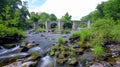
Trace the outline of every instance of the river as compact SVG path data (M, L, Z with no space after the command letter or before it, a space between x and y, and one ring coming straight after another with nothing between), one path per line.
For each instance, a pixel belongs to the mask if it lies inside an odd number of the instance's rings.
M1 60L4 59L10 58L18 56L26 56L30 54L30 52L37 52L41 54L41 55L48 51L49 51L49 50L54 43L54 45L57 44L58 39L61 37L65 38L64 39L64 40L68 40L68 39L70 36L70 34L60 34L46 33L38 33L34 32L28 33L31 31L27 30L29 31L25 31L25 32L27 36L25 39L21 40L21 42L33 42L33 41L38 44L39 44L39 45L30 49L26 52L18 53L12 53L12 52L20 49L20 45L16 45L16 47L9 49L5 49L4 47L0 47L3 49L0 49L0 58ZM53 67L54 66L55 67L55 63L54 65L55 61L54 62L55 58L52 58L48 55L47 55L43 57L38 60L38 62L37 67L51 67L49 66Z

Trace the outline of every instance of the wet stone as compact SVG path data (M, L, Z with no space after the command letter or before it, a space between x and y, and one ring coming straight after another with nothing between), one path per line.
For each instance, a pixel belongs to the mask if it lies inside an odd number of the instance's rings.
M94 56L92 52L83 52L85 53L81 56L81 60L85 60L92 61L94 58Z
M91 67L104 67L103 64L99 63L95 63L90 66Z

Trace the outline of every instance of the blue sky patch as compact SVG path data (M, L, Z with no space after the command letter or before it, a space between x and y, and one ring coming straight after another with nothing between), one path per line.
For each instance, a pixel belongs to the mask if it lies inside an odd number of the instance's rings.
M34 8L39 6L39 7L43 5L46 1L47 0L28 0L28 5L29 7L27 8Z

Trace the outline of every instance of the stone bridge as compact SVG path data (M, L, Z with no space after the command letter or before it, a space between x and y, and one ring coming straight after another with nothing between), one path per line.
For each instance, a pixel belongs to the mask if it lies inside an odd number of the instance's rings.
M62 31L60 30L64 29L64 26L66 23L59 21L51 21L49 22L39 22L41 23L37 22L34 22L32 25L36 31L38 28L43 26L46 30L46 32L50 32L48 31L52 29L52 27L53 23L54 25L58 25L57 26L58 31ZM77 30L78 29L78 25L79 21L73 21L75 22L71 23L72 25L71 30ZM87 28L90 28L90 21L86 22L82 22L87 25Z

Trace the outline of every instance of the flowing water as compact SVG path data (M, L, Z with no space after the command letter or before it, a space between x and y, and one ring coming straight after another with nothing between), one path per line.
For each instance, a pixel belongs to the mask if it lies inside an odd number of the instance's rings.
M1 47L0 52L0 59L5 59L19 56L23 57L28 55L32 52L36 52L40 54L41 55L42 55L48 51L49 51L51 47L53 44L57 44L58 39L61 37L62 37L66 40L68 40L68 39L70 35L71 34L58 34L44 33L37 33L33 32L31 33L27 33L30 31L26 31L27 37L28 38L23 39L22 42L33 42L33 41L37 43L38 45L39 43L39 45L30 49L26 52L18 53L13 53L11 52L16 51L20 49L20 46L18 45L16 45L16 47L9 49L5 49L5 48L1 46L0 49ZM55 63L55 58L51 58L51 57L47 55L39 59L37 67L56 67L56 63L55 65L56 61Z
M48 55L44 57L39 60L37 67L53 67L54 63L53 57L52 59L49 55Z

